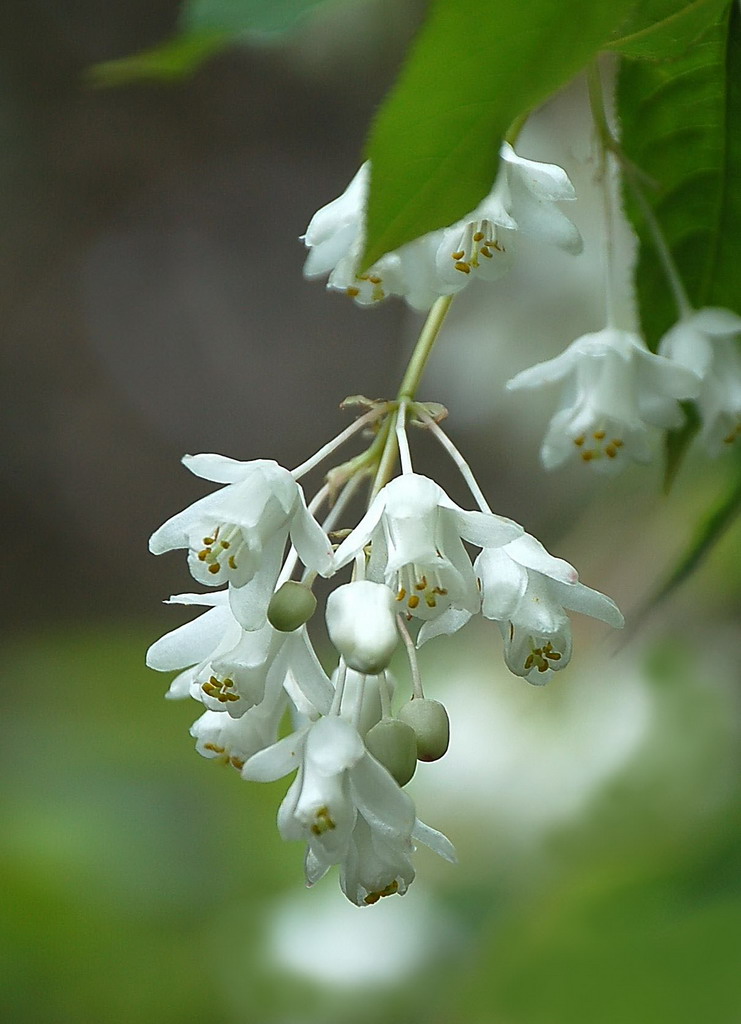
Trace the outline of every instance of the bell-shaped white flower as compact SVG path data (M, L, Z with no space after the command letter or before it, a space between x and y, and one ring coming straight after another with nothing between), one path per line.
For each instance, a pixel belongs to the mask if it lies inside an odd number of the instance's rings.
M469 556L463 544L464 540L478 546L497 547L522 534L522 528L512 521L494 514L460 509L432 479L413 473L408 473L394 479L383 487L360 522L339 547L335 555L335 567L339 568L351 561L370 543L371 549L366 574L370 580L385 583L396 595L399 610L411 617L432 621L451 608L475 614L480 608L480 594ZM424 642L422 630L418 642Z
M373 827L390 837L410 836L414 823L414 806L409 796L401 790L384 768L368 754L362 739L355 728L341 717L332 716L319 719L250 758L242 770L242 778L260 781L272 781L298 768L297 775L279 809L278 828L284 840L303 839L309 843L307 858L307 880L311 885L333 864L340 863L346 856L358 813Z
M582 240L579 231L554 203L559 201L576 199L574 189L564 170L560 167L519 157L508 143L503 143L500 151L501 161L497 180L491 192L472 213L442 232L442 238L436 253L436 267L446 294L462 290L471 274L486 280L495 280L507 272L511 265L517 233L555 245L573 254L581 252Z
M303 239L309 250L303 273L310 278L329 274L328 287L348 293L358 304L367 305L391 295L403 296L414 309L427 310L438 297L458 292L476 276L490 281L503 275L511 266L511 244L519 231L572 252L581 250L581 235L554 203L575 198L574 190L565 172L558 166L520 158L508 143L502 144L498 176L490 194L469 214L449 227L429 233L385 255L364 273L358 272L365 238L365 213L371 171L368 162L361 167L344 193L314 214Z
M702 380L696 401L702 422L700 435L709 452L716 455L741 437L741 352L738 339L741 334L741 317L727 309L707 307L695 312L682 319L664 335L659 345L659 353L695 373Z
M196 750L204 757L223 761L240 770L248 758L276 742L279 724L288 703L287 694L281 689L271 698L267 696L261 704L249 709L238 719L221 711L206 710L191 727L190 734L196 741Z
M340 884L343 892L349 900L359 906L375 905L381 898L394 894L404 895L416 875L411 862L414 846L412 839L421 842L451 863L457 863L454 847L444 835L416 819L411 830L410 838L404 835L391 835L370 824L359 813L351 838L346 857L341 863Z
M633 333L609 327L576 339L560 356L521 371L507 383L509 389L534 389L557 383L564 383L561 406L551 421L541 449L541 456L546 469L555 468L570 459L580 460L604 472L615 472L628 458L643 463L652 459L652 427L673 428L681 424L683 415L677 401L696 396L700 380L692 371L648 350L641 338Z
M409 836L388 837L373 830L362 815L358 815L345 858L342 862L340 874L340 884L343 892L349 900L359 906L371 906L383 897L395 894L403 895L414 879L415 872L411 859L414 849L411 839L411 829Z
M329 595L326 605L326 621L330 638L349 668L361 673L376 675L384 670L388 665L398 642L398 633L396 619L398 608L395 595L386 585L368 580L357 580L337 588Z
M247 632L233 616L226 591L216 593L200 595L186 594L171 598L170 603L205 605L210 609L197 618L163 636L148 649L146 662L148 667L161 671L183 670L172 682L167 696L174 697L192 696L213 711L226 710L233 718L240 718L246 711L282 689L289 675L316 711L327 712L334 691L313 650L305 627L290 633L280 633L268 624L257 630Z
M566 610L575 611L601 620L616 628L621 628L625 620L611 598L579 583L576 571L569 563L554 557L532 536L525 535L501 548L482 550L474 565L482 590L482 615L498 622L504 641L505 662L511 671L535 684L547 683L553 672L564 668L571 658L572 646L571 626Z
M331 568L331 548L327 536L307 509L302 490L289 471L270 460L241 462L218 455L204 454L184 457L184 465L197 476L226 485L220 490L199 500L164 523L150 538L150 550L155 554L187 547L190 572L200 583L212 586L230 583L230 599L234 613L245 629L256 629L264 624L268 604L275 588L289 534L304 564L325 575Z

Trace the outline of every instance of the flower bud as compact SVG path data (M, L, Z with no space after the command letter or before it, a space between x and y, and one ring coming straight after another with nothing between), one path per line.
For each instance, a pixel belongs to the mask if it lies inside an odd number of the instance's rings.
M267 617L271 625L280 632L292 632L308 621L314 613L317 603L316 597L308 587L296 581L286 581L274 594L268 606Z
M417 756L416 751L416 737L413 729L397 719L385 718L376 724L366 735L365 741L368 751L385 767L400 786L404 786L412 777L416 769Z
M449 718L443 705L437 701L423 698L413 698L400 709L398 715L400 721L411 727L416 737L416 751L419 760L428 762L438 760L446 753L449 743Z
M397 606L394 594L386 585L368 581L356 581L339 587L330 594L326 607L326 619L330 639L344 659L348 667L364 674L378 674L388 666L398 640L396 618Z

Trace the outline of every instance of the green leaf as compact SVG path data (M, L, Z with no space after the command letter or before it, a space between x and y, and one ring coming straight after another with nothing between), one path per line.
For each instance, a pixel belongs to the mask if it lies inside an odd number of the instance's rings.
M180 23L182 30L188 33L210 31L224 32L233 38L255 34L282 34L292 30L303 17L326 2L326 0L186 0L181 14Z
M207 31L176 37L155 48L127 57L100 63L90 68L87 73L89 83L97 87L112 87L140 80L176 81L194 73L206 60L229 44L229 38L222 33Z
M387 252L430 231L452 223L474 208L490 189L496 175L500 142L514 120L544 101L575 74L603 47L632 7L632 0L613 0L608 4L591 0L569 0L568 11L551 0L488 0L434 0L428 21L420 33L400 77L376 119L366 148L373 167L367 219L368 233L363 263L367 266Z
M194 73L204 63L218 52L239 41L266 42L292 31L304 16L331 0L185 0L179 21L179 34L156 47L131 56L98 64L90 69L87 76L91 84L100 87L116 86L138 80L176 81Z
M649 0L637 5L627 23L622 25L620 38L609 43L607 48L632 58L659 59L676 56L686 51L706 30L709 24L716 20L729 5L728 0Z
M741 177L741 20L737 5L719 15L689 51L671 62L625 62L620 74L618 95L623 149L655 185L644 189L644 197L658 221L691 303L697 308L710 304L741 310L741 281L737 269L741 261L741 193L737 185ZM661 337L677 318L677 307L665 277L650 229L639 205L628 191L626 207L640 240L637 287L642 326L650 347L655 350ZM699 424L696 417L679 430L668 435L665 485L670 486Z
M671 62L656 64L634 61L623 64L618 90L623 149L629 158L655 183L655 188L644 188L645 196L660 225L692 304L698 308L709 304L741 309L741 190L737 187L741 177L741 31L737 4L715 21L688 53ZM654 351L661 336L677 318L677 309L657 256L653 238L639 205L627 194L627 208L640 240L637 284L643 329Z

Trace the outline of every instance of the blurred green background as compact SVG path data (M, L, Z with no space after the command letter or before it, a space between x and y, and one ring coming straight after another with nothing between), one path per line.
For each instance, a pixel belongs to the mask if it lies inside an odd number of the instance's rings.
M173 31L177 4L128 0L106 4L8 0L0 14L0 82L3 366L4 676L1 1007L6 1020L160 1024L363 1024L370 1021L481 1024L737 1024L741 1019L740 531L733 525L695 575L650 617L630 620L691 540L697 524L729 486L739 463L692 455L669 498L661 494L659 469L634 469L614 482L542 473L536 454L549 407L502 394L503 379L593 327L601 296L594 279L589 198L573 213L588 240L585 258L568 263L546 256L499 288L470 290L454 310L424 397L451 405L450 427L499 511L518 519L626 610L631 628L621 640L591 621L575 623L576 653L571 668L542 690L507 675L494 629L480 627L422 650L427 692L449 704L453 725L452 750L441 763L421 767L411 785L422 819L448 833L460 853L458 868L418 851L418 879L407 895L361 911L345 903L332 875L309 893L303 888L302 849L279 841L274 816L287 784L247 785L233 771L198 758L186 733L199 708L161 699L167 683L142 665L147 645L188 616L158 602L190 586L180 558L149 558L145 539L163 519L201 494L177 463L182 452L205 450L298 463L345 423L336 406L345 394L391 392L419 321L398 304L364 312L302 279L300 235L314 210L339 192L355 171L367 124L390 81L420 14L420 5L364 0L319 12L281 45L228 51L182 82L93 90L84 75L89 66L152 46ZM575 177L580 98L569 95L533 128L526 154L562 161ZM464 501L459 484L421 439L420 462Z

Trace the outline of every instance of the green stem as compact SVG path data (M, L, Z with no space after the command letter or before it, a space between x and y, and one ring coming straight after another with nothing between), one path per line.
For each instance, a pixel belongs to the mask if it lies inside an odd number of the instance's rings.
M418 339L401 382L396 398L397 410L393 426L391 414L384 423L386 433L382 452L374 480L369 500L372 501L386 483L391 479L398 454L398 443L395 428L395 420L401 404L405 414L407 405L413 401L430 355L453 299L452 295L439 297L432 306Z
M414 400L422 376L433 347L453 299L452 295L439 297L432 306L421 332L400 385L396 400L400 402L405 399L410 402Z
M654 244L680 316L683 319L692 314L692 308L670 250L657 218L641 187L640 181L641 177L646 177L624 154L608 123L605 111L604 97L599 69L596 63L592 63L587 70L588 87L591 110L601 147L604 161L608 153L612 153L617 160L640 208Z

